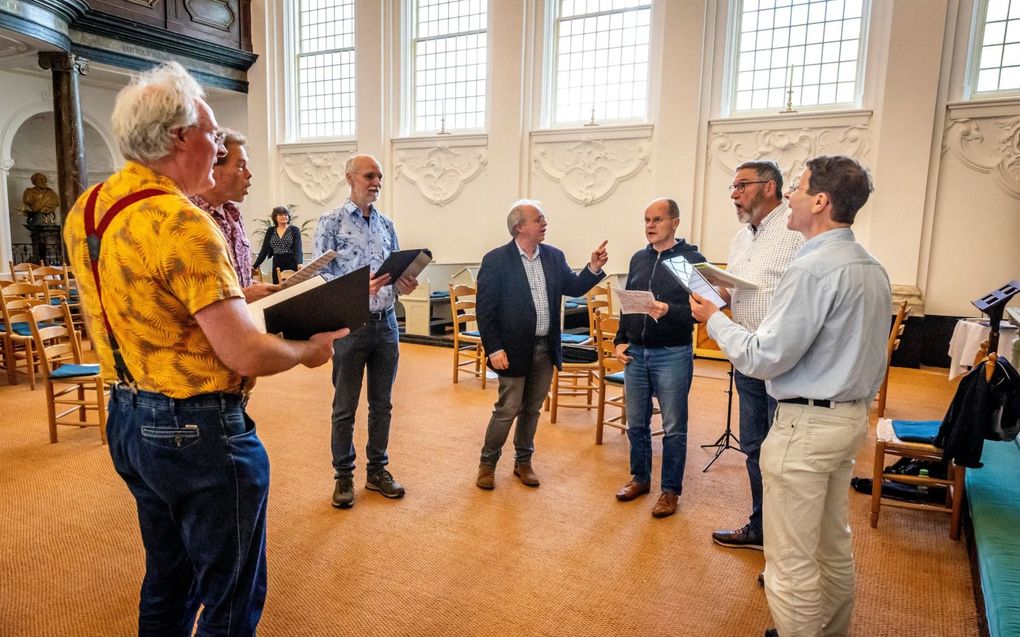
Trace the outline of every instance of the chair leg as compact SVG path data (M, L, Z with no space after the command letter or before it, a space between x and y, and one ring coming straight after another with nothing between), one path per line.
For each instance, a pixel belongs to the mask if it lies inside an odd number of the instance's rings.
M453 382L454 384L458 383L459 379L459 355L460 353L458 340L454 339L453 348Z
M960 532L962 515L965 478L965 467L956 465L955 462L949 462L949 470L953 476L951 517L950 532L951 539L956 540L960 540Z
M29 378L30 390L34 391L35 387L35 359L34 346L32 341L26 341L25 345L26 353L26 357L27 373Z
M54 403L54 389L52 383L48 378L45 382L49 431L50 443L54 443L58 442L57 436L56 417L56 407Z
M874 461L872 490L870 523L872 528L877 528L880 514L882 478L886 444L880 441L876 441Z
M87 408L85 404L86 392L84 384L79 383L77 386L77 399L82 402L78 410L78 421L84 424L88 422L87 412Z
M484 349L480 343L476 347L476 351L478 358L478 364L481 381L482 389L486 389L487 375L486 357L485 359Z
M603 442L603 434L605 410L605 400L606 388L604 382L600 384L598 398L597 414L596 437L596 444L600 446Z

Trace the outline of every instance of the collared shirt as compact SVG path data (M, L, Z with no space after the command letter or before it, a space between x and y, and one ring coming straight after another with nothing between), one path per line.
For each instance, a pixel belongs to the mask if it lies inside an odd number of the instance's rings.
M787 228L788 207L783 201L764 218L756 229L749 224L737 232L731 243L727 268L733 274L757 284L757 288L732 290L730 307L735 321L749 330L755 330L764 318L781 277L804 242L802 234Z
M781 279L766 316L756 331L749 331L733 322L721 312L714 313L708 322L708 330L736 368L746 375L765 379L768 393L778 400L798 397L844 401L869 399L875 395L884 376L886 365L886 346L891 310L891 286L883 266L857 242L851 228L838 228L820 234L805 243Z
M244 297L229 260L223 236L210 216L190 203L174 181L132 161L104 182L96 206L97 223L114 203L130 194L151 187L171 193L147 198L124 209L113 219L102 238L99 272L102 289L101 308L90 264L84 224L84 208L93 186L80 197L65 220L64 239L79 288L90 336L95 345L104 379L113 382L117 377L103 319L104 306L126 363L139 388L177 398L185 398L204 393L238 390L242 379L221 362L194 317L199 310L224 299Z
M195 205L210 214L224 234L230 257L242 288L250 287L253 283L251 245L246 235L241 213L237 205L229 201L218 207L213 206L199 195L195 195L190 199Z
M534 255L529 257L519 244L515 241L526 273L536 312L536 323L535 336L548 336L550 321L550 314L548 300L548 293L542 265L540 258L540 244L536 246Z
M369 204L369 216L367 221L359 208L349 199L341 206L324 214L319 218L314 237L314 257L318 258L328 250L335 250L339 255L321 273L328 279L339 277L365 266L375 273L392 251L400 250L393 223L378 211L374 205ZM395 287L391 284L381 288L377 294L370 297L370 311L384 311L393 307L396 296Z

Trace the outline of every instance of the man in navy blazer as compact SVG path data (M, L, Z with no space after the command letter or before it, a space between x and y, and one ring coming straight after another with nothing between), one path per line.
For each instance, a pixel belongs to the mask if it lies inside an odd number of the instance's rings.
M507 225L513 240L506 245L491 251L483 258L478 277L476 317L489 365L499 376L499 395L487 428L476 485L484 489L493 489L495 468L512 424L516 417L514 474L527 486L537 487L540 483L531 463L540 408L550 386L553 365L562 370L560 311L562 295L579 296L584 294L603 278L602 267L608 260L605 240L592 253L589 265L578 274L572 272L562 252L551 246L543 244L548 223L538 201L520 200L512 206L507 218Z

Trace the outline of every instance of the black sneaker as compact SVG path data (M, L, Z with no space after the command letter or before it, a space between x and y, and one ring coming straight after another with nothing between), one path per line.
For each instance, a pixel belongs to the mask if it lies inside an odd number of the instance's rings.
M337 508L349 508L353 506L354 500L353 488L354 484L353 477L349 476L345 476L336 479L335 488L332 497L332 505Z
M744 548L758 550L763 550L762 544L763 540L761 534L752 531L749 525L747 525L737 530L726 530L713 532L712 536L715 543L726 547L735 548Z
M366 482L366 488L380 493L387 498L400 498L404 496L405 492L404 487L394 480L393 476L386 469L382 469L376 472L368 474Z

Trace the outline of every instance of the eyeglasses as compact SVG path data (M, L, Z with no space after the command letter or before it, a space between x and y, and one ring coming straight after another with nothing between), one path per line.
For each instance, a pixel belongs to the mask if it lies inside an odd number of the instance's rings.
M792 184L785 190L785 195L788 197L792 196L797 191L803 189L798 185ZM804 190L807 191L806 187Z
M727 188L731 193L736 191L742 195L745 191L746 187L751 184L761 184L768 183L772 180L759 180L757 181L746 181L740 182L736 184L732 184Z
M225 143L226 134L221 131L213 129L207 129L197 125L191 125L187 128L194 128L211 135L214 141L217 146L221 146Z

